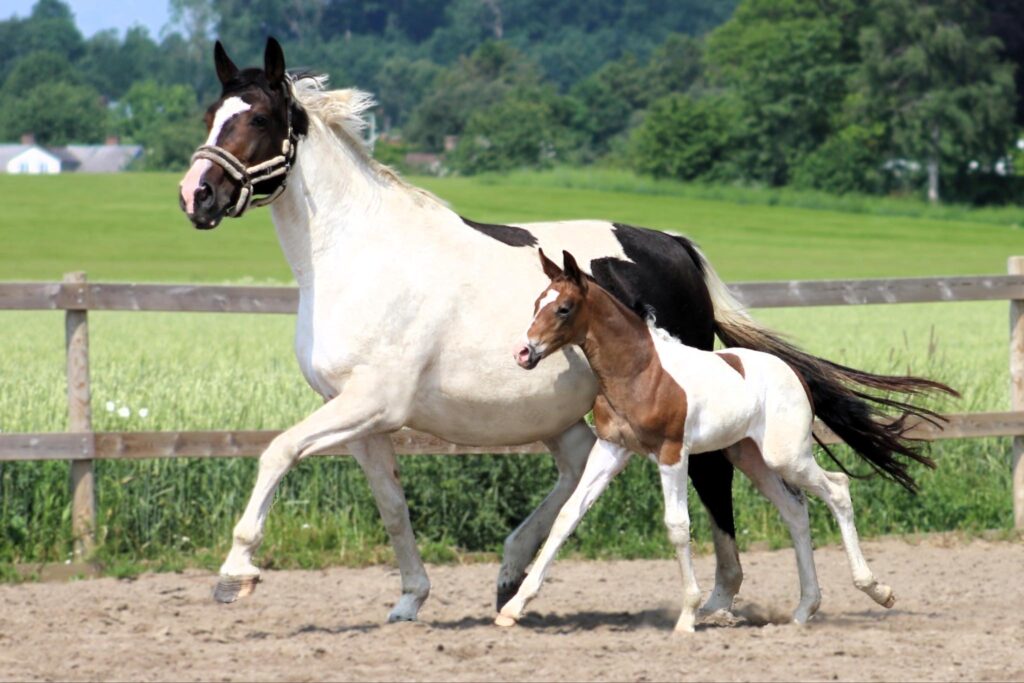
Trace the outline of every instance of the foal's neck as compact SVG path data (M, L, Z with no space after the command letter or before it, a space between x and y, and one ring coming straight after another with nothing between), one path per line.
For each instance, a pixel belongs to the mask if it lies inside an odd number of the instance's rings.
M657 356L647 323L598 285L591 282L587 292L588 322L584 340L580 345L598 379L602 392L614 403L617 394L624 392L628 395L632 393L631 387L635 379L657 364Z

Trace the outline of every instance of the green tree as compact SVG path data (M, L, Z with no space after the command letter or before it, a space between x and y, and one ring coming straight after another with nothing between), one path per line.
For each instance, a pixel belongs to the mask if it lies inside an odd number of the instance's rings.
M143 160L145 168L151 170L177 170L187 167L192 151L202 136L202 125L196 109L194 94L186 85L161 85L152 80L136 82L119 102L117 129L126 140L142 145L146 151Z
M92 87L65 82L57 82L40 85L16 97L4 99L2 119L3 138L14 139L26 132L33 132L39 144L60 145L75 143L94 143L102 141L107 126L107 113L99 94Z
M738 104L725 96L710 96L697 99L685 94L675 93L655 101L646 114L643 122L633 133L630 146L633 164L637 171L661 177L691 180L703 177L721 177L729 174L727 163L735 145L735 122L738 117Z
M439 151L443 148L445 136L462 134L467 122L474 112L487 108L502 100L507 93L516 87L537 85L541 80L535 65L507 43L493 41L482 44L470 55L461 59L438 76L429 92L412 113L405 132L409 140L429 150Z
M441 71L441 67L425 59L411 60L404 57L394 57L383 62L377 75L376 96L386 119L386 126L401 126L418 103L422 100Z
M878 123L871 125L852 124L842 129L825 141L820 147L801 159L793 171L792 184L798 187L818 189L837 194L843 194L851 192L876 193L884 190L885 182L881 168L884 159L885 129L884 125Z
M820 145L833 130L833 120L841 110L846 93L846 82L854 67L844 50L845 19L855 14L853 0L747 0L740 4L732 18L709 35L706 43L705 62L712 85L731 90L742 103L742 126L748 133L739 150L749 178L781 186L788 181L791 168L799 159Z
M490 171L503 171L521 167L546 168L557 162L565 162L577 146L578 137L568 125L576 114L573 100L558 96L551 87L524 87L512 91L498 103L473 113L450 161L456 170L468 174Z
M860 97L857 103L859 116L887 124L892 154L924 161L927 169L927 193L930 201L939 202L941 169L948 163L961 170L971 161L990 164L1007 153L1012 143L1016 96L1012 66L999 60L1001 45L998 39L985 36L987 15L978 4L946 0L873 0L874 21L861 34L861 65L854 81Z

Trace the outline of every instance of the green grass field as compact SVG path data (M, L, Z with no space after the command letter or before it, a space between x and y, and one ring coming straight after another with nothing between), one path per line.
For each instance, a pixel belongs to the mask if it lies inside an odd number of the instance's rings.
M723 276L730 280L1001 273L1008 255L1024 252L1024 240L1013 211L934 210L912 202L880 201L879 206L818 197L652 183L620 174L561 171L496 178L423 180L422 184L474 219L509 222L574 217L604 217L640 225L678 229L697 239ZM176 175L130 175L35 178L0 176L0 194L8 208L0 222L0 280L55 280L69 270L86 270L93 281L289 282L289 275L265 210L207 232L194 231L176 209ZM292 320L289 316L99 313L90 314L94 426L98 430L285 428L319 404L300 377L291 350ZM964 400L938 406L958 412L1008 408L1006 303L980 303L767 310L755 314L819 355L875 371L909 371L946 381L963 390ZM252 484L254 460L99 462L100 555L115 571L134 572L142 561L169 568L188 563L217 566ZM404 457L402 470L416 528L428 559L442 560L461 552L497 552L505 534L540 500L555 477L548 457ZM1010 529L1009 440L987 439L937 443L938 472L921 472L922 494L912 498L891 485L872 480L853 484L859 525L864 535L955 529ZM308 566L388 560L384 532L360 472L345 459L319 458L303 463L286 479L271 517L260 562L270 566ZM53 431L65 428L62 313L1 312L0 319L0 431ZM69 552L66 463L7 463L0 469L0 561L62 560ZM637 459L579 528L573 550L592 556L667 556L656 472ZM741 541L789 542L776 514L737 477L737 521ZM838 538L823 506L814 504L815 537L820 543ZM697 539L707 539L702 512L693 506Z

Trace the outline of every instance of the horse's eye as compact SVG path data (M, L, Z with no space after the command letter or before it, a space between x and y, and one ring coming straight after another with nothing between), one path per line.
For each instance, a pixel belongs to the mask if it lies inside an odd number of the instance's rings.
M564 319L568 317L571 311L571 306L567 304L563 304L556 309L556 316L560 318Z
M262 128L266 128L269 122L268 118L262 115L256 115L251 118L251 125L254 127L262 129Z

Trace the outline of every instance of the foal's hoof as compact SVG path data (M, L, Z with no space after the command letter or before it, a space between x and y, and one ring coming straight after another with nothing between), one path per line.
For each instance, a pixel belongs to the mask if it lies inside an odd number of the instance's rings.
M261 581L260 575L255 575L251 576L221 576L218 581L214 589L213 594L214 599L218 602L226 604L231 603L239 599L244 598L252 594L256 589L257 584Z
M896 599L893 591L890 586L883 584L877 584L871 596L877 603L885 608L890 609L894 606Z
M499 583L497 587L496 602L496 611L500 612L507 602L513 598L517 593L525 577L525 575L514 581L504 581Z
M506 628L513 627L517 625L517 621L513 617L502 614L499 614L496 618L494 623L498 626Z

